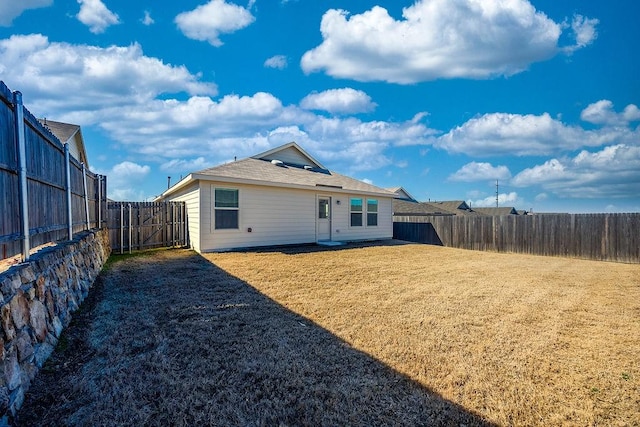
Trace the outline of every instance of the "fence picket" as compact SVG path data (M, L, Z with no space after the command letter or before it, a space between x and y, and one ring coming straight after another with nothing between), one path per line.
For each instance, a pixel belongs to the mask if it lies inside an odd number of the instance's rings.
M394 238L416 242L460 248L554 256L572 257L597 260L635 263L640 263L640 212L627 214L551 214L518 216L514 215L489 217L483 216L394 216Z
M183 247L188 245L186 206L184 202L109 202L107 208L107 224L113 250L121 253L125 251L140 250L163 247Z
M89 209L88 215L83 192L80 163L70 156L69 174L66 168L64 145L25 108L14 100L14 94L0 81L0 259L8 258L22 253L22 259L28 259L28 247L34 248L46 243L69 240L74 233L84 230L89 222L89 228L98 228L105 224L100 221L99 209L106 205L106 180L101 180L99 176L87 170L87 201ZM24 228L21 210L20 169L24 169L26 180L22 187L26 189L25 196L28 219ZM17 140L19 131L24 133L24 148L26 164L21 165L19 161ZM67 188L70 188L71 210L69 213ZM28 239L28 246L22 242Z

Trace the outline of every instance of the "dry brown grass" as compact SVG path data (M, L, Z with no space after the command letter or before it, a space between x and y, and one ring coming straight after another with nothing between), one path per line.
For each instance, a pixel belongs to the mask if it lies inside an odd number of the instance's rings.
M224 270L250 284L261 293L319 325L357 348L455 403L500 425L640 425L640 265L634 265L520 255L488 253L412 244L395 246L372 246L333 251L295 250L267 252L207 254L206 258Z
M343 425L366 426L391 425L490 425L479 417L439 396L341 340L331 333L268 298L243 281L234 277L189 250L154 252L112 261L63 335L60 344L33 385L15 423L24 426L47 425L122 426L290 426Z
M18 425L479 425L640 425L640 266L565 259L476 252L421 245L389 244L354 245L340 250L309 248L205 255L207 260L189 251L161 251L116 261L104 272L30 392L18 420Z

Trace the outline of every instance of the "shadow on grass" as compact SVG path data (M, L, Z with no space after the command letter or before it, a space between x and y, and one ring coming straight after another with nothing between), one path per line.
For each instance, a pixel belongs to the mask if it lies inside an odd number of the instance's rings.
M349 249L370 247L377 246L394 246L405 245L414 243L406 241L394 239L386 239L384 240L358 241L345 243L340 245L330 246L326 246L314 243L299 245L300 244L291 245L269 246L249 248L239 249L235 252L250 252L254 253L277 252L287 255L294 255L319 252L334 252Z
M16 420L15 425L295 425L490 425L480 417L445 399L343 341L326 330L266 297L248 284L227 273L193 252L177 250L156 253L151 256L132 257L113 263L102 275L64 336L65 347L57 349L36 379Z

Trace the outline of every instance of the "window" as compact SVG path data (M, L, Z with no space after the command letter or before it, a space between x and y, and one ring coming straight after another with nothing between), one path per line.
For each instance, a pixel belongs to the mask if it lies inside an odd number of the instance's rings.
M329 199L321 198L318 201L318 206L319 210L318 213L318 218L321 219L328 219L329 217Z
M238 229L239 227L238 215L239 211L239 198L238 196L239 190L235 189L215 188L215 229Z
M361 198L350 198L350 225L353 227L358 227L363 225L363 203Z
M367 226L378 226L378 201L375 199L367 199Z

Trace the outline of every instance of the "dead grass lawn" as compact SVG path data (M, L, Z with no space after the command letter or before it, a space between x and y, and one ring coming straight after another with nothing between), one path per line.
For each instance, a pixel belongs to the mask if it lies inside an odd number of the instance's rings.
M296 250L209 254L204 256L220 268L248 283L261 293L319 325L353 346L466 409L500 425L640 425L640 265L635 265L546 257L478 252L423 245L368 245L340 250Z
M391 243L354 245L338 250L313 247L201 256L186 250L148 252L131 257L115 257L101 276L27 395L15 425L239 425L246 426L279 425L454 425L640 425L640 265L632 265L469 251L431 246Z
M165 250L112 259L62 337L55 352L35 380L13 426L354 426L491 425L480 417L434 393L361 351L305 318L287 309L191 251Z

